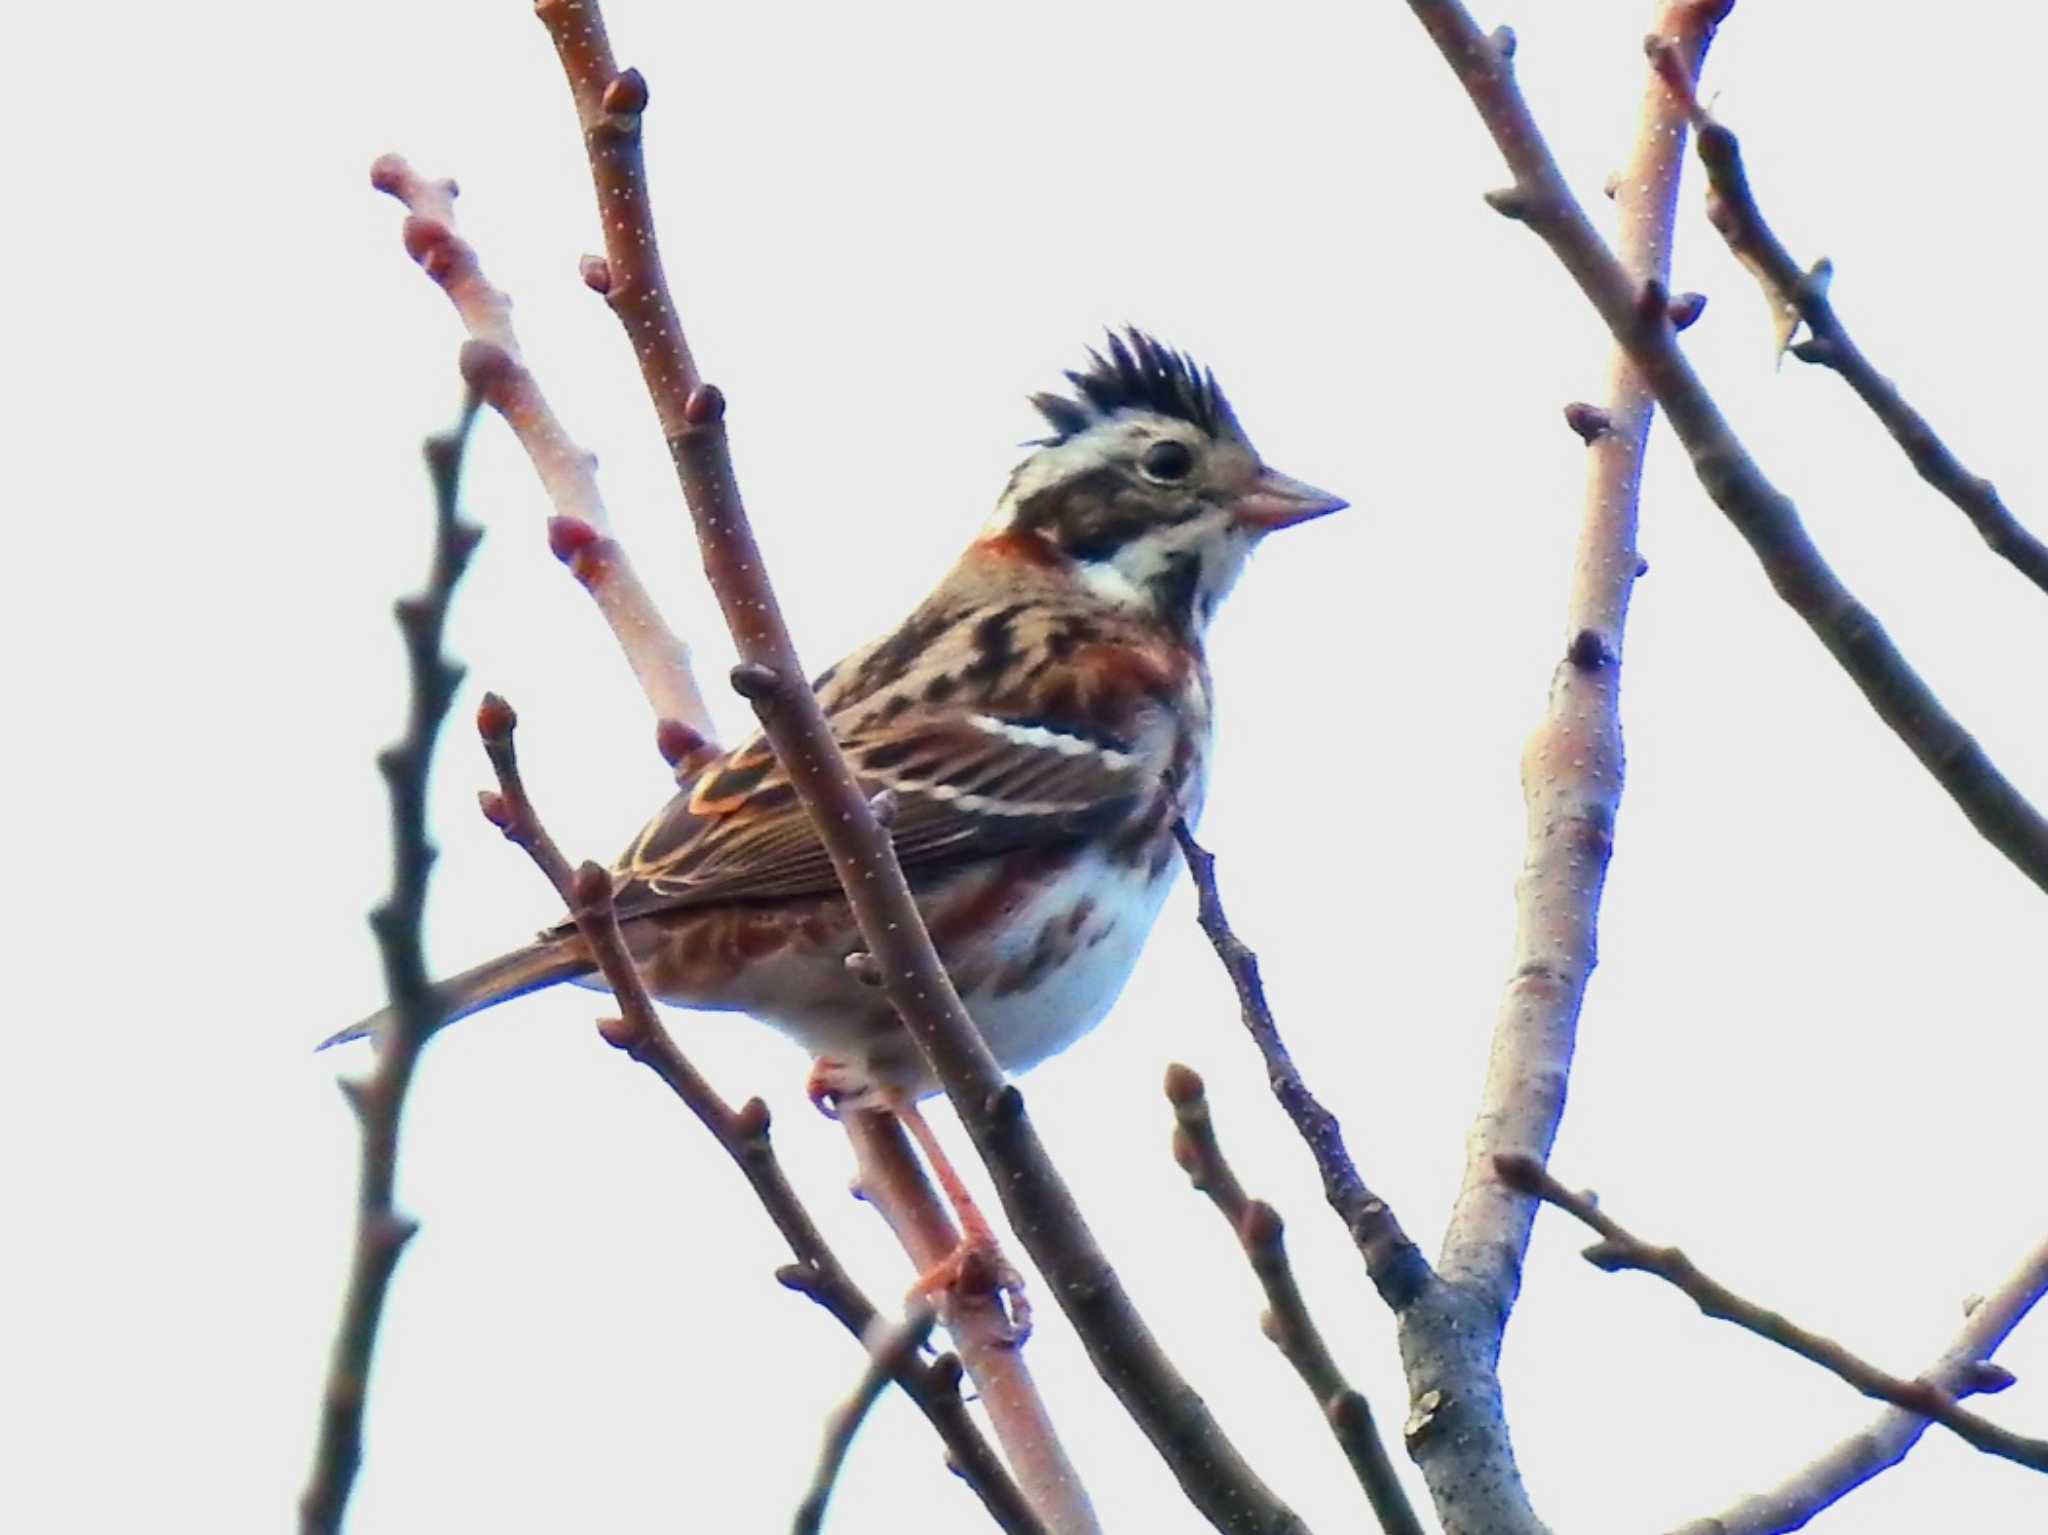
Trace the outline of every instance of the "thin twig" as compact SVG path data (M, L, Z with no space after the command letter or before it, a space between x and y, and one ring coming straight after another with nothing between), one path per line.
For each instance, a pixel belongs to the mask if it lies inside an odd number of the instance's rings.
M1717 1515L1687 1524L1672 1535L1780 1535L1804 1527L1813 1517L1904 1458L1928 1428L1929 1418L1894 1406L1763 1494L1752 1495ZM1921 1378L1959 1397L2001 1390L2012 1383L2012 1375L1990 1362L1993 1353L2025 1315L2048 1294L2048 1240L2036 1247L1991 1295L1967 1303L1965 1327Z
M1170 1467L1191 1501L1222 1530L1273 1535L1300 1528L1299 1520L1251 1469L1141 1320L1030 1123L1021 1093L1006 1081L939 961L888 839L841 755L799 665L738 493L726 439L723 396L697 376L661 272L639 140L648 87L638 72L617 69L595 0L541 0L535 9L554 41L577 106L606 237L605 292L633 344L695 521L705 567L741 656L733 681L749 700L828 852L889 998L989 1165L1013 1227L1080 1336L1099 1372Z
M999 1274L972 1265L938 1295L941 1316L964 1369L986 1411L1019 1488L1051 1535L1099 1535L1100 1526L1087 1491L1067 1454L1031 1374L1019 1338L1006 1313ZM841 1121L858 1168L857 1192L879 1212L920 1273L928 1272L957 1252L962 1236L930 1182L898 1119L890 1113L860 1110L844 1114Z
M1514 185L1487 198L1495 210L1525 223L1545 241L1623 347L1673 424L1705 490L1747 541L1781 598L1807 623L1887 724L1986 839L2041 889L2048 890L2048 821L1999 770L1915 671L1872 615L1845 587L1809 537L1792 502L1767 479L1731 429L1678 345L1664 284L1639 282L1615 259L1572 195L1515 82L1508 49L1481 33L1459 0L1408 0L1477 110L1514 176Z
M591 595L625 655L658 719L674 720L707 737L713 732L708 710L695 681L688 649L666 623L611 529L597 483L594 458L571 439L523 361L511 320L511 300L485 278L476 250L456 233L454 217L455 182L422 177L398 154L386 154L371 167L372 186L398 199L409 210L402 231L405 249L447 295L472 338L460 354L464 377L505 420L530 458L554 511L547 530L551 549Z
M1197 889L1199 921L1237 988L1243 1021L1266 1060L1270 1083L1322 1172L1326 1196L1351 1232L1382 1297L1394 1312L1411 1399L1402 1437L1410 1454L1422 1467L1447 1535L1544 1535L1514 1466L1496 1368L1503 1317L1468 1285L1454 1285L1435 1272L1403 1232L1390 1209L1364 1186L1345 1148L1336 1122L1306 1088L1288 1053L1266 1000L1255 956L1230 928L1217 889L1214 860L1194 840L1183 823L1175 828Z
M901 1322L882 1329L878 1336L866 1340L872 1356L851 1397L830 1415L814 1476L792 1522L792 1535L817 1535L841 1469L858 1430L888 1384L922 1348L937 1318L928 1306L919 1305Z
M340 1083L360 1124L361 1156L356 1233L341 1314L323 1388L313 1464L300 1504L300 1529L310 1535L339 1531L362 1457L363 1415L383 1305L398 1259L418 1225L396 1209L395 1182L402 1113L420 1052L445 1015L425 967L420 925L434 852L426 830L426 790L432 750L463 673L441 650L450 599L482 533L459 518L457 505L463 454L478 407L474 393L467 395L456 427L424 444L437 509L431 569L424 591L399 601L395 609L407 650L411 699L405 735L377 758L390 793L394 872L391 892L369 917L384 966L393 1022L377 1036L375 1064L369 1076Z
M1206 1195L1239 1240L1269 1304L1261 1328L1301 1379L1327 1422L1358 1479L1385 1535L1422 1535L1422 1529L1388 1455L1367 1399L1345 1380L1306 1305L1287 1255L1282 1217L1265 1201L1248 1199L1220 1146L1200 1075L1182 1064L1168 1067L1165 1091L1175 1113L1173 1154L1195 1188Z
M572 871L540 819L518 769L515 744L516 714L503 699L489 694L479 711L478 725L497 778L498 790L482 797L485 816L533 859L565 903L621 1013L598 1026L603 1039L655 1073L701 1122L746 1179L797 1261L777 1272L778 1281L818 1303L857 1339L867 1339L880 1314L844 1269L789 1183L771 1143L769 1107L756 1096L734 1110L698 1071L665 1028L631 957L614 911L612 877L602 866L588 861ZM894 1377L929 1420L947 1447L949 1463L971 1487L1000 1527L1017 1535L1040 1535L1045 1529L964 1409L958 1389L958 1362L926 1365L906 1356Z
M1832 369L1861 398L1906 455L1916 472L1965 515L1989 547L2043 592L2048 592L2048 545L2025 528L2003 502L1994 485L1965 467L1930 425L1861 351L1836 313L1828 290L1832 267L1825 259L1803 269L1769 226L1754 196L1736 135L1711 117L1699 102L1687 61L1662 48L1650 53L1657 72L1697 129L1697 151L1709 179L1708 216L1738 259L1756 276L1774 310L1779 346L1806 362ZM1803 321L1810 337L1794 344L1792 336Z
M1606 1272L1639 1271L1661 1279L1691 1298L1705 1315L1731 1323L1821 1366L1861 1393L1941 1424L1981 1451L2048 1473L2048 1441L2019 1435L1963 1407L1953 1392L1927 1379L1907 1380L1873 1366L1841 1345L1739 1295L1701 1271L1680 1248L1648 1245L1599 1209L1592 1195L1569 1191L1532 1158L1504 1154L1496 1164L1500 1176L1518 1190L1567 1212L1600 1235L1601 1240L1583 1251L1587 1261Z
M1405 1233L1390 1207L1366 1186L1344 1142L1340 1123L1305 1084L1277 1027L1264 992L1256 954L1238 938L1227 921L1217 884L1214 859L1195 839L1183 820L1173 828L1197 890L1199 922L1237 990L1243 1022L1263 1057L1272 1090L1314 1158L1329 1203L1343 1221L1365 1261L1368 1274L1390 1307L1398 1312L1408 1306L1432 1276L1426 1260Z

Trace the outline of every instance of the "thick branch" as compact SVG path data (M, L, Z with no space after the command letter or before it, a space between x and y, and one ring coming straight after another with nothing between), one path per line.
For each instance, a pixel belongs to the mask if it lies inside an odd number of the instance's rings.
M1831 268L1825 260L1806 270L1797 263L1767 223L1749 182L1736 135L1711 118L1697 100L1692 74L1684 60L1662 49L1652 52L1653 63L1675 100L1696 125L1698 154L1709 178L1708 216L1736 256L1759 279L1777 321L1780 343L1803 361L1832 369L1853 389L1897 443L1920 476L1964 514L1989 546L2043 592L2048 592L2048 545L2025 528L2005 505L1992 483L1968 470L1927 422L1861 351L1834 310L1827 286ZM1790 337L1802 321L1810 338L1794 345Z
M1368 1402L1342 1375L1307 1307L1286 1252L1283 1222L1275 1209L1263 1201L1248 1199L1221 1149L1200 1075L1182 1064L1168 1067L1165 1092L1174 1110L1173 1154L1194 1187L1206 1196L1238 1238L1269 1305L1260 1326L1307 1387L1353 1469L1385 1535L1422 1535L1422 1529L1386 1451Z
M734 1111L693 1065L663 1025L627 948L612 905L612 878L602 866L587 862L572 872L543 825L519 775L514 744L516 715L502 699L490 694L479 711L478 723L500 787L482 798L485 815L516 845L527 851L560 894L621 1012L598 1026L605 1040L654 1072L701 1122L749 1183L797 1261L777 1272L782 1284L816 1301L857 1339L868 1339L879 1313L841 1265L787 1179L771 1144L769 1109L756 1097ZM908 1354L892 1376L930 1421L947 1448L949 1464L966 1480L1000 1527L1017 1535L1039 1535L1044 1529L966 1412L958 1390L958 1362L924 1365Z
M1473 1287L1504 1322L1518 1291L1534 1208L1492 1179L1492 1158L1505 1150L1547 1156L1563 1113L1580 1012L1597 955L1597 924L1625 776L1619 695L1626 618L1641 561L1636 542L1642 467L1655 406L1626 352L1616 348L1609 359L1606 403L1595 411L1597 431L1568 416L1587 441L1586 489L1565 626L1565 651L1555 668L1544 716L1527 740L1521 764L1527 832L1523 867L1516 888L1516 934L1478 1116L1469 1135L1465 1177L1447 1229L1441 1262L1447 1278ZM1684 112L1651 82L1629 159L1614 181L1620 257L1637 283L1666 284L1686 127ZM1697 69L1730 0L1673 0L1661 6L1656 32Z
M362 1132L356 1232L347 1284L323 1392L313 1466L300 1502L300 1529L310 1535L339 1531L362 1455L363 1415L384 1300L399 1257L417 1227L395 1207L395 1181L401 1118L418 1055L445 1015L425 967L420 929L433 853L426 826L426 791L432 749L463 672L441 651L449 600L481 536L481 530L458 519L457 500L463 454L479 402L470 394L455 428L424 445L436 506L434 547L427 588L395 605L409 660L410 702L405 735L377 759L390 793L394 868L391 892L370 918L383 963L393 1022L376 1037L376 1061L368 1078L341 1080Z
M1808 536L1793 504L1765 476L1738 440L1678 346L1663 284L1639 282L1614 258L1569 191L1515 83L1507 51L1481 33L1458 0L1408 0L1464 88L1515 176L1514 186L1488 199L1497 210L1519 219L1540 235L1588 298L1653 392L1690 455L1703 487L1748 542L1781 598L1804 619L1877 711L1985 838L2038 886L2048 891L2048 822L2008 781L1901 654L1871 613L1844 586Z
M460 357L465 378L504 419L532 462L555 512L548 529L550 546L594 599L659 719L674 719L707 736L713 728L685 646L667 626L622 547L612 535L596 479L595 459L570 438L523 361L511 322L511 301L484 276L475 249L457 234L454 222L455 182L423 178L400 156L388 153L372 165L372 185L402 202L409 212L402 232L406 251L446 293L471 336Z
M916 1357L930 1333L936 1316L928 1307L917 1307L901 1322L866 1340L872 1356L852 1395L829 1418L815 1474L792 1522L793 1535L817 1535L840 1470L860 1426L892 1378Z
M1739 1295L1701 1271L1679 1248L1648 1245L1599 1209L1592 1196L1568 1190L1531 1157L1501 1156L1497 1170L1514 1188L1570 1213L1602 1238L1584 1252L1585 1259L1605 1272L1638 1271L1660 1278L1692 1299L1705 1315L1731 1323L1823 1367L1861 1393L1944 1425L1980 1451L2048 1472L2048 1441L2015 1434L1963 1407L1954 1392L1927 1379L1905 1380L1873 1366L1839 1344ZM1987 1389L1982 1377L1976 1389Z
M723 398L698 378L663 283L640 153L640 113L647 100L645 81L615 66L595 0L540 0L537 10L563 62L583 127L607 242L608 294L634 345L694 518L707 571L742 658L733 680L749 699L830 855L890 1001L946 1091L994 1177L1010 1220L1107 1382L1170 1466L1193 1503L1221 1529L1269 1534L1299 1528L1299 1521L1252 1471L1142 1322L1030 1123L1021 1093L1007 1083L940 964L889 843L837 748L797 659L738 495L725 435Z
M1690 1523L1673 1535L1778 1535L1801 1528L1820 1512L1904 1458L1929 1426L1929 1418L1894 1406L1885 1410L1876 1420L1808 1463L1770 1491L1748 1497L1718 1515ZM2022 1318L2048 1293L2048 1242L2041 1243L1991 1295L1967 1304L1965 1325L1947 1349L1920 1378L1961 1398L1976 1392L2001 1390L2012 1378L1990 1362L1991 1356Z

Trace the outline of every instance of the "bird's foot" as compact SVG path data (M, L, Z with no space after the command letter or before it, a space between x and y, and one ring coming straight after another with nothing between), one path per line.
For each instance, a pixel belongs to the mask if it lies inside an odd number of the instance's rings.
M1032 1330L1032 1309L1023 1275L1010 1263L992 1233L984 1225L980 1230L965 1232L954 1250L922 1273L911 1288L910 1296L935 1301L949 1296L957 1302L992 1304L1000 1314L999 1341L1020 1348Z
M852 1110L879 1107L882 1101L872 1080L855 1065L839 1058L821 1056L814 1058L806 1083L806 1094L813 1106L827 1118L836 1121Z

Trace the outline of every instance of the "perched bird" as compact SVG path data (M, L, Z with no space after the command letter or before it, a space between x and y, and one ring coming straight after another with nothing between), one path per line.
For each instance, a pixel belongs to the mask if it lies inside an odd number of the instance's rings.
M813 684L834 734L863 785L894 800L889 832L939 953L997 1060L1017 1072L1061 1049L1101 1020L1129 976L1178 865L1173 822L1198 816L1205 792L1213 709L1203 633L1255 546L1267 533L1339 510L1344 501L1263 466L1211 373L1134 329L1069 377L1075 393L1032 398L1053 430L1013 471L990 521L928 598L895 630L828 669ZM769 746L759 737L712 761L636 837L614 869L615 905L627 942L655 997L687 1007L744 1011L790 1034L818 1058L813 1097L840 1107L908 1107L935 1083L882 993L848 969L861 940L826 854ZM455 1018L593 970L581 936L566 926L444 983ZM328 1043L372 1032L374 1017Z

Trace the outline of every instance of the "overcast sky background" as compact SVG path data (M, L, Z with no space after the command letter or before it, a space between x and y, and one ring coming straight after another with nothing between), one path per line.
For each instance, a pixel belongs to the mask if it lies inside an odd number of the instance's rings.
M383 149L462 180L461 211L567 424L595 451L616 522L714 683L730 662L650 413L614 321L574 276L597 231L570 105L542 29L515 0L36 8L15 23L5 118L15 234L2 251L14 518L4 612L13 734L10 1053L0 1117L11 1237L1 1396L12 1424L0 1522L30 1530L280 1529L303 1477L355 1197L355 1129L313 1040L377 1004L380 973L362 917L386 882L385 799L371 760L399 723L403 666L388 603L421 575L430 513L416 442L454 411L456 320L398 246L399 213L365 179ZM729 393L741 477L803 653L816 668L906 612L986 514L1046 389L1108 323L1140 322L1216 367L1266 458L1356 504L1265 549L1212 635L1223 731L1206 835L1304 1070L1342 1115L1366 1173L1432 1250L1453 1194L1508 954L1523 819L1515 765L1558 653L1584 456L1559 407L1600 392L1607 340L1541 245L1480 202L1504 177L1467 104L1402 4L698 6L615 0L613 39L653 85L647 144L669 262L699 359ZM1624 685L1630 777L1557 1172L1737 1285L1905 1373L1919 1369L2043 1230L2043 898L1978 839L1785 608L1659 429ZM353 1530L781 1530L859 1356L824 1314L768 1277L784 1254L739 1180L683 1110L594 1036L597 999L562 991L512 1005L435 1042L414 1095L401 1188L423 1225L392 1290ZM1708 81L1791 248L1838 261L1837 301L1862 342L2035 529L2048 528L2040 433L2038 8L1748 4L1715 45ZM1363 1527L1363 1505L1304 1392L1256 1328L1256 1290L1235 1246L1168 1157L1162 1067L1197 1065L1246 1184L1286 1213L1309 1297L1348 1370L1391 1426L1406 1410L1390 1327L1266 1090L1182 889L1109 1024L1025 1082L1041 1128L1140 1306L1252 1461L1319 1531ZM1638 1277L1595 1273L1566 1221L1543 1217L1503 1366L1519 1454L1535 1504L1560 1531L1655 1531L1776 1479L1872 1414L1847 1388ZM2048 602L1987 553L1830 375L1771 358L1762 299L1705 224L1689 169L1675 280L1711 298L1686 343L1746 439L1850 582L2017 783L2048 799ZM507 433L482 423L466 496L489 534L451 626L470 678L436 778L431 955L449 970L511 945L555 913L540 881L472 809L487 769L462 720L485 685L515 700L531 785L572 855L613 854L666 793L644 709L593 612L544 551L542 496ZM1592 200L1634 129L1647 3L1604 0L1484 12L1519 28L1521 77L1573 183ZM728 1096L766 1095L791 1172L852 1269L882 1299L910 1277L873 1216L847 1198L844 1141L803 1103L800 1053L743 1019L678 1017L684 1042ZM1030 1358L1110 1529L1182 1532L1200 1527L1044 1295ZM1815 1526L1829 1532L2040 1529L2048 1483L1932 1432L1907 1464ZM885 1400L847 1467L833 1531L955 1531L979 1517L909 1407ZM2048 1432L2048 1316L2000 1355L2022 1382L1988 1411Z

